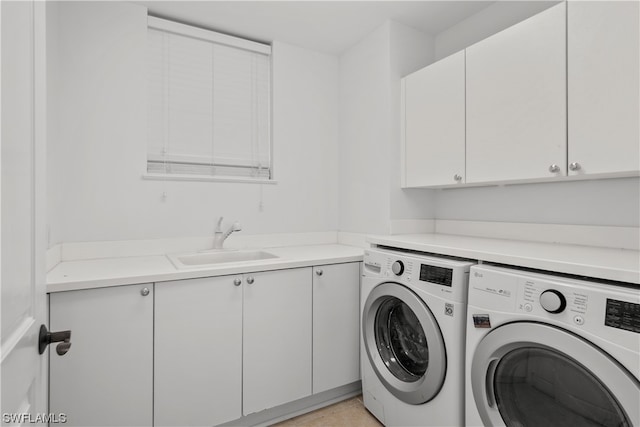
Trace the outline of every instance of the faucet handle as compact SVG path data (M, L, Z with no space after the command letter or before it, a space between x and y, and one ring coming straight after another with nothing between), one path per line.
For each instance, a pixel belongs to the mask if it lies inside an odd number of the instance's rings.
M220 217L219 217L215 231L216 232L222 232L222 224L224 217L222 216Z

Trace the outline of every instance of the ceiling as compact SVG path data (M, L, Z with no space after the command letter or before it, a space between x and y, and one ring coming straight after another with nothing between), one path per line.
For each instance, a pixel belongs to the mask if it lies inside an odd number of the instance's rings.
M133 1L149 8L150 14L258 41L269 42L276 40L331 54L340 54L363 38L387 20L391 19L429 34L435 35L489 6L493 1L431 1Z

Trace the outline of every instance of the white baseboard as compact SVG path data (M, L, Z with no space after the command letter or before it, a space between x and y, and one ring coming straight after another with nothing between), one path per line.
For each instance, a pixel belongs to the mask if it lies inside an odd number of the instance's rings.
M637 250L640 250L640 228L632 227L552 224L495 222L477 221L443 220L437 219L435 223L435 233L515 240L568 244Z

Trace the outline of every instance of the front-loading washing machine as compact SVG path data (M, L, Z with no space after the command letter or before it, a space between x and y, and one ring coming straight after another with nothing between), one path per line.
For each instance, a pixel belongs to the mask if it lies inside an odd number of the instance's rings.
M467 289L469 270L473 263L467 260L433 256L384 248L365 250L361 299L361 363L364 406L386 426L464 426L464 345Z
M608 426L640 426L640 290L636 287L552 275L545 273L486 265L472 267L469 288L467 327L467 342L466 421L468 426L530 426L534 427L575 426L583 427Z

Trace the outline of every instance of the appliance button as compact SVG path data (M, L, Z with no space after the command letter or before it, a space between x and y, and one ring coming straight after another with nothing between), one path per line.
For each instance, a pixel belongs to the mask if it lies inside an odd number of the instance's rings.
M403 274L404 270L404 265L402 261L398 260L392 264L392 271L395 275L399 276Z
M541 305L547 312L555 314L560 313L566 308L566 300L564 296L561 292L551 289L541 292L539 300Z
M579 315L575 315L573 319L575 324L580 326L584 324L585 321L583 317Z
M524 306L524 310L527 312L531 312L533 307L532 306L530 303L526 303Z

